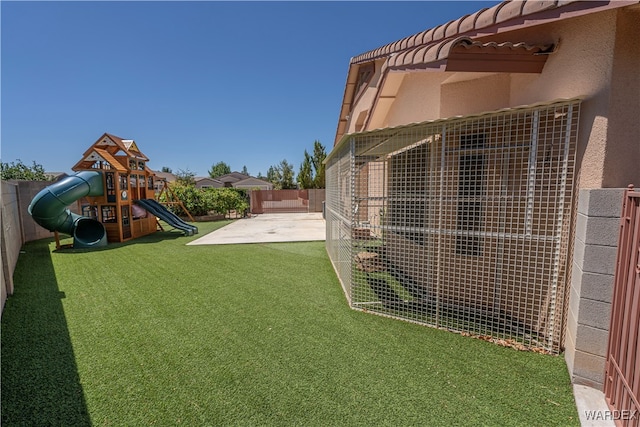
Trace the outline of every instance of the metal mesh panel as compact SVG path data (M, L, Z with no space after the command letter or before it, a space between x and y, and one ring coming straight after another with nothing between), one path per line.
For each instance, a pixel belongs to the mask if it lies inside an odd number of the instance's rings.
M430 122L351 135L348 143L342 144L330 155L327 167L327 248L350 304L354 308L460 332L494 338L515 345L558 353L561 347L565 305L574 169L579 103L575 100L534 107L506 110L484 115Z
M327 164L326 169L332 172L325 175L326 184L325 197L326 243L327 251L349 302L351 305L351 271L352 267L351 230L352 226L351 215L351 163L352 157L349 145L343 147Z

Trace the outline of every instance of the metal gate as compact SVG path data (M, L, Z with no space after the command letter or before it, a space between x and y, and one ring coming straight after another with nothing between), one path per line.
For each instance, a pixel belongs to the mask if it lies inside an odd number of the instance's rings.
M251 211L253 214L284 213L305 213L309 212L309 197L308 190L256 190L251 192Z
M630 415L626 417L617 417L618 425L640 425L640 418L637 414L640 409L638 398L640 394L640 360L638 335L640 328L640 191L635 191L631 185L624 196L619 239L611 320L606 368L605 395L608 404L615 413Z
M325 197L325 189L307 189L305 190L254 190L250 192L251 212L253 214L286 213L297 213L322 212L322 207Z

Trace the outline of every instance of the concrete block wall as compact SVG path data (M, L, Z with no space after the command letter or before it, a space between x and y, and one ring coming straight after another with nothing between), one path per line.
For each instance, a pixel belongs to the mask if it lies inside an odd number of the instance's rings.
M616 260L622 202L624 189L583 189L579 193L569 305L565 345L565 358L573 383L587 386L602 390L604 383L604 376Z
M1 211L2 230L1 241L2 274L0 278L1 282L0 287L0 307L4 307L7 296L13 294L13 274L20 250L23 244L20 218L18 194L18 185L9 183L2 181L1 186L1 200L2 204Z
M53 236L53 233L36 224L28 213L28 206L34 196L52 182L46 181L1 181L1 219L2 223L1 236L1 245L2 273L0 277L0 310L3 309L7 296L13 294L13 275L22 245L27 242Z
M42 227L35 222L28 213L28 207L34 196L47 186L53 183L49 181L16 181L18 185L19 199L19 205L23 234L23 241L26 242L53 237L55 234Z

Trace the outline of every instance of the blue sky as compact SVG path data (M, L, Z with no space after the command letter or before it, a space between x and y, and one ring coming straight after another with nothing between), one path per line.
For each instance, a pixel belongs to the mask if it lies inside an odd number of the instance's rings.
M1 161L39 162L48 171L68 171L105 131L135 141L150 160L149 167L159 170L164 166L205 176L212 165L222 160L238 171L245 165L253 176L286 159L298 171L305 149L311 151L317 139L331 152L350 58L370 50L498 3L494 1L404 2L203 2L1 2Z

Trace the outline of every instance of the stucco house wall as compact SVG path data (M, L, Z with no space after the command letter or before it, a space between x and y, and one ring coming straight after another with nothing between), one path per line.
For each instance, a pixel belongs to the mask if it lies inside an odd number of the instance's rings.
M510 78L509 74L494 74L474 79L442 84L442 96L440 101L441 107L441 112L443 117L450 117L460 115L466 115L486 111L496 110L512 106L509 102L510 98Z
M444 73L409 73L402 80L395 99L385 119L381 121L381 125L375 124L369 128L393 127L402 124L427 120L436 119L442 116L440 111L441 89L442 83L451 77ZM401 74L397 72L391 72L392 75Z
M346 125L339 122L336 143L345 134L450 117L470 115L498 109L578 97L582 99L575 167L574 211L572 225L575 238L571 246L576 252L571 263L570 285L565 357L574 382L602 388L608 317L613 283L612 267L597 264L610 261L616 250L614 238L598 239L598 224L606 223L607 230L614 230L620 204L614 201L628 184L640 185L640 60L638 30L640 26L640 3L629 2L546 2L548 10L530 18L496 19L493 25L471 34L474 42L525 42L533 45L555 43L555 51L549 54L541 73L521 73L453 72L413 69L385 70L385 60L400 52L414 41L398 41L357 57L361 61L369 54L376 56L376 73L365 93L351 105L351 115L344 116L346 95L340 118ZM524 5L520 12L525 16L527 7L538 8L543 2L505 2L473 17L481 22L495 10L494 18L504 12L503 17ZM453 25L444 25L431 30L452 38L457 36ZM352 62L351 68L362 66L364 62ZM420 34L412 38L418 46ZM468 22L467 17L451 23ZM382 58L379 52L392 52Z

